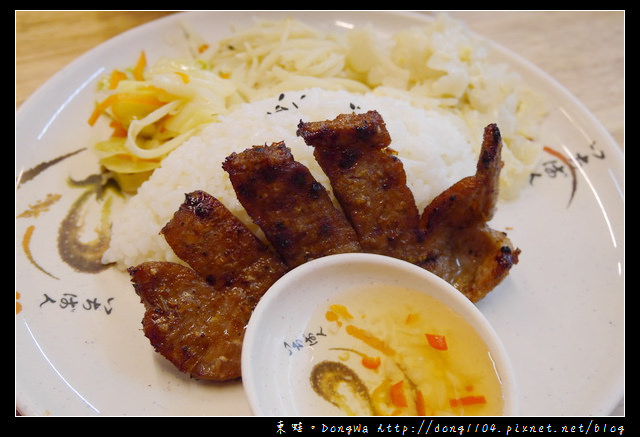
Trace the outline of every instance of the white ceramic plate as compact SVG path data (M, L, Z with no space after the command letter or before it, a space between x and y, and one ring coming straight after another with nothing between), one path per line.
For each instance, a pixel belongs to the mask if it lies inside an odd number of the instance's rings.
M544 129L544 143L572 159L577 187L571 201L572 179L568 165L549 153L518 201L500 205L493 226L508 230L511 238L523 251L520 262L503 283L478 305L501 337L513 362L521 393L520 410L523 415L602 415L610 413L624 394L624 159L619 147L594 117L570 94L544 73L498 46L496 56L512 65L532 86L549 95L553 109ZM80 273L61 260L57 248L58 228L72 204L86 189L69 187L66 178L83 179L99 169L89 153L81 152L58 162L16 189L16 216L47 198L48 194L62 196L37 216L16 218L15 236L16 282L16 407L25 415L251 415L241 383L218 384L198 382L176 372L170 363L153 351L140 329L143 308L124 273L111 269L96 273ZM20 172L92 144L99 134L85 123L93 105L96 80L112 68L130 65L143 48L149 59L181 55L178 20L184 18L209 41L226 36L230 23L245 23L251 16L246 12L225 13L213 12L171 16L122 34L81 57L50 80L20 107L16 119L16 181ZM383 35L427 19L424 15L382 12L338 12L293 13L298 17L328 29L338 29L345 23L356 25L371 23ZM30 236L28 246L34 262L29 261L23 247L24 235Z

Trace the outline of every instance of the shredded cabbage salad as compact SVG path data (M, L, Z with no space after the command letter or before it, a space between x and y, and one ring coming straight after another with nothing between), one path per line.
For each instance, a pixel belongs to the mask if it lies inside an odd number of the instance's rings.
M109 138L96 144L94 148L100 163L118 182L122 191L134 194L139 186L160 165L164 157L203 127L229 112L238 104L273 97L283 92L317 87L360 93L372 92L406 100L419 107L456 113L471 132L480 132L488 122L498 122L506 148L502 154L506 165L501 178L510 180L511 191L516 192L538 159L541 147L537 140L539 127L546 112L544 101L525 87L518 75L499 65L489 63L483 46L477 44L462 24L443 14L430 24L401 30L389 40L383 40L369 27L357 28L342 34L325 32L293 19L284 19L279 21L259 20L247 28L233 31L230 36L211 46L181 22L191 53L184 59L161 59L149 66L143 50L134 66L109 72L99 83L99 98L88 122L92 126L105 116L113 130Z
M112 130L110 138L97 143L94 148L101 165L112 174L124 192L135 192L140 183L147 179L153 170L159 166L163 158L196 132L202 125L215 121L218 115L227 111L227 97L234 92L233 84L201 66L196 59L192 61L162 60L151 67L147 65L145 53L141 52L139 59L133 68L113 71L100 82L100 92L105 95L96 105L88 121L93 126L100 117L107 116Z
M364 92L370 88L354 78L348 78L344 73L346 49L342 41L295 20L287 19L281 22L261 21L253 28L239 32L211 47L183 23L183 29L190 47L191 56L185 59L161 59L149 66L143 50L133 67L114 70L100 80L99 87L100 98L88 121L92 126L102 117L107 117L113 130L110 138L97 143L94 148L100 163L116 180L124 192L135 193L138 187L160 165L163 158L208 123L215 122L219 115L227 113L237 104L268 97L275 92L307 88L315 86Z

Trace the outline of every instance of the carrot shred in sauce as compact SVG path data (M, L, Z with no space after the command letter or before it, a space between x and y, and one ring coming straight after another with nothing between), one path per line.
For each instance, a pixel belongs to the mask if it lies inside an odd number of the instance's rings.
M391 400L394 406L402 408L407 407L408 403L406 397L404 393L404 381L401 380L391 386L390 391Z
M426 407L424 397L422 391L418 390L416 394L416 403L417 415L422 416L426 415Z
M390 356L395 354L395 351L383 341L379 339L367 331L357 327L353 325L346 325L346 332L356 338L362 341L372 347L380 351L386 355Z
M425 334L426 337L430 346L438 350L447 350L448 348L445 336L441 335L431 334Z
M376 369L381 365L381 358L379 357L364 356L363 358L362 356L362 363L364 367L375 370Z
M453 398L449 400L450 406L455 407L461 406L465 406L481 404L485 404L486 400L484 396L478 395L480 396L466 396L458 398Z

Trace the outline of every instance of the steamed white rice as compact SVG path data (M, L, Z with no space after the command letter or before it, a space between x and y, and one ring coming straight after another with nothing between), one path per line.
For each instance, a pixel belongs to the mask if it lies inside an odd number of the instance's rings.
M151 177L114 217L110 247L102 260L124 268L151 260L179 261L159 232L183 202L185 194L194 190L203 190L217 198L259 235L259 230L253 225L236 197L227 175L221 166L226 157L235 151L240 151L252 146L282 141L291 149L295 159L307 166L317 179L330 191L328 180L313 158L313 149L295 134L299 121L317 121L331 119L342 113L377 110L385 121L392 140L391 146L403 162L409 184L420 211L438 194L460 179L474 173L478 149L482 139L482 130L471 133L461 119L450 114L417 108L404 100L371 94L355 94L344 91L329 91L317 88L290 92L260 101L242 105L228 115L220 117L220 121L209 125L169 155Z

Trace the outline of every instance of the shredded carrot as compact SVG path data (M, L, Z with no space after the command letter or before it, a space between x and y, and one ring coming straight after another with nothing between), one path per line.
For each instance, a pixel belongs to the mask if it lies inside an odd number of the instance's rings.
M198 51L199 53L203 53L205 51L209 48L209 44L204 43L198 47Z
M438 350L447 350L448 348L446 341L446 339L444 335L429 334L425 334L426 337L431 347Z
M449 400L450 406L455 407L461 406L465 406L481 404L485 404L486 402L485 396L467 396L459 398L453 398Z
M219 77L223 78L224 79L229 79L231 77L231 73L227 72L219 72Z
M121 123L114 120L110 122L110 127L114 128L111 137L114 138L126 138L128 133L128 131Z
M116 88L121 80L125 80L127 77L125 73L121 71L117 70L113 70L110 76L109 83L109 89L113 90L114 89Z
M143 73L144 70L146 66L146 56L144 51L141 51L141 53L137 62L133 70L133 75L135 80L139 80L140 81L144 80Z
M417 415L422 416L426 415L426 407L425 405L423 393L419 390L418 389L416 396L416 403Z
M115 95L111 95L101 102L102 103L97 104L88 121L89 125L93 126L101 114L110 106L114 103L116 99Z
M400 380L398 383L391 385L390 392L391 400L394 406L403 408L408 406L407 400L404 392L403 385L404 381Z
M396 352L383 341L374 336L370 333L364 330L353 325L347 325L346 332L356 338L361 340L370 346L380 351L386 355L394 355Z
M190 78L186 73L179 71L177 71L176 74L180 76L183 82L183 83L187 84L188 82L189 84Z
M113 94L109 96L104 100L98 104L97 104L88 121L89 125L93 126L96 122L100 115L104 113L108 108L117 103L126 102L156 106L161 106L165 103L156 98L157 97L130 93L119 93L117 94Z
M363 356L362 359L362 363L364 367L371 369L376 369L381 365L381 361L380 357Z

